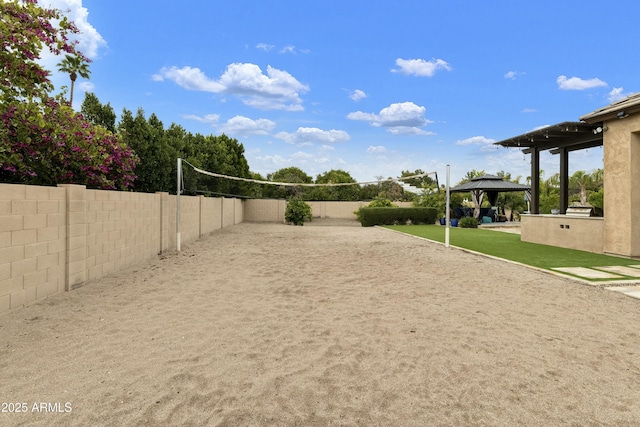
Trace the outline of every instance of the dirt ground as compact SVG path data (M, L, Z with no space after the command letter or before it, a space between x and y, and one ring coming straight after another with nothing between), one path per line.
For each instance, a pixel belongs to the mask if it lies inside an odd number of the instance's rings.
M465 425L534 426L640 425L640 301L623 295L378 228L364 228L345 222L316 221L303 227L274 224L245 223L224 229L152 262L88 284L79 289L0 316L0 425L140 426L193 425L234 426L461 426Z

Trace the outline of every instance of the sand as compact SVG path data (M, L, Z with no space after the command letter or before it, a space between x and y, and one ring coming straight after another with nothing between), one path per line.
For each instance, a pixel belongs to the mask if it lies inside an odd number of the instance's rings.
M0 317L0 397L4 410L15 410L15 403L25 403L25 413L0 413L0 425L142 426L191 425L236 426L273 426L580 425L640 425L640 301L619 294L382 229L357 227L351 223L325 221L300 227L282 225L245 223L224 229L150 263L130 269Z

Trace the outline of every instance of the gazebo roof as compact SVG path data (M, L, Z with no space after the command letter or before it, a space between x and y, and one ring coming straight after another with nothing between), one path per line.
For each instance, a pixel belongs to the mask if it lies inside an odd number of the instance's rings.
M457 186L450 189L451 192L461 192L479 190L490 192L502 192L521 191L530 190L529 186L508 181L506 181L495 175L486 174L481 176L473 178L470 181Z
M533 147L541 151L563 148L572 151L584 149L603 145L602 127L598 127L599 123L588 124L584 122L563 122L555 125L548 126L543 128L528 132L524 134L506 139L495 143L504 147L511 147L522 148L525 153L530 153Z

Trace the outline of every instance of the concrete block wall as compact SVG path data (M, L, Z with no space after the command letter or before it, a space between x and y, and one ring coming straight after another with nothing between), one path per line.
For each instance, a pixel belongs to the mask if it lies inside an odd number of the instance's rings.
M197 240L201 237L200 219L201 215L200 210L201 201L205 196L181 196L180 199L181 222L180 231L182 244ZM173 230L175 230L175 217L173 223L174 226ZM175 216L175 207L173 212ZM176 248L175 244L172 249ZM169 196L174 198L176 196Z
M244 221L251 222L284 222L284 218L286 206L286 200L266 199L250 199L244 201Z
M159 194L151 194L113 191L85 190L86 200L86 261L85 265L86 275L78 276L77 281L70 277L70 287L74 287L76 282L81 284L87 280L93 280L110 273L152 258L161 252L161 205L162 199Z
M200 236L206 235L223 227L222 219L223 215L222 208L223 210L223 199L219 198L203 198L201 200L200 219L201 227Z
M67 234L67 213L66 190L63 188L0 184L0 313L32 302L64 290L66 282L67 254L66 238Z
M287 201L271 199L267 200L259 199L244 200L244 221L253 222L284 222L284 218ZM369 206L369 202L355 201L312 201L308 202L312 209L312 216L315 218L349 219L356 220L357 216L353 213L361 207ZM393 202L400 207L412 207L412 202Z
M52 187L0 184L0 314L66 290L70 291L90 281L127 267L152 259L160 253L176 249L176 197L165 193L141 193L95 190L89 190L81 185L63 185ZM181 243L188 243L222 227L236 224L243 221L243 203L237 199L228 199L181 196Z

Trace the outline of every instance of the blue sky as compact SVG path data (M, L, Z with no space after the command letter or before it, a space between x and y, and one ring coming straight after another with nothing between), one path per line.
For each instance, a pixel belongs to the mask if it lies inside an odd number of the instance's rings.
M81 29L80 49L92 59L90 79L77 81L76 110L88 90L94 92L103 103L110 102L119 116L123 108L157 114L166 127L176 122L192 133L225 134L242 142L251 170L264 176L284 167L297 166L313 177L330 169L346 169L358 182L399 176L402 170L436 171L443 183L447 164L451 164L451 183L456 184L469 170L504 171L523 178L530 174L529 157L514 149L497 148L492 143L548 125L571 120L640 90L638 52L640 3L635 0L620 0L610 4L597 0L480 1L374 0L186 1L40 0L40 4L65 10ZM602 147L570 154L570 171L602 168ZM558 157L547 154L540 159L546 177L558 172ZM57 88L68 83L68 77L54 73L53 81Z

